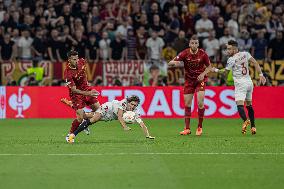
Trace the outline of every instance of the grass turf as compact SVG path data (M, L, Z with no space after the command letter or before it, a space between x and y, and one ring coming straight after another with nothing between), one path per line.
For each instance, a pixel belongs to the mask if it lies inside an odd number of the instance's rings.
M156 136L156 140L146 140L137 124L132 126L132 130L127 132L122 130L117 122L100 122L91 127L91 135L79 134L74 145L65 143L65 135L69 128L71 119L27 119L23 120L0 120L0 188L83 188L107 189L112 188L153 188L157 189L172 188L207 188L243 188L284 188L284 119L257 119L257 135L252 137L249 131L245 136L241 135L240 119L205 119L204 135L200 137L195 136L196 120L191 121L193 134L189 136L179 136L178 132L183 128L183 119L150 119L145 121L152 135Z

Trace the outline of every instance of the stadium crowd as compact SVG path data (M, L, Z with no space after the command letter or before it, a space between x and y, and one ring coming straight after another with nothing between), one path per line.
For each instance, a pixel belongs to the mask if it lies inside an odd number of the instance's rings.
M82 1L70 0L0 0L0 62L16 60L31 60L36 62L46 59L56 63L66 61L67 52L71 49L78 51L80 57L84 57L90 62L96 62L100 60L144 60L148 64L159 65L164 64L173 58L184 49L188 47L188 38L196 33L200 40L200 46L205 49L212 62L219 62L225 65L227 58L225 54L225 44L231 39L237 40L241 50L249 51L256 59L270 62L274 60L284 60L284 42L283 38L284 16L284 3L280 0L163 0L154 1L150 0L103 0L97 1L86 0Z

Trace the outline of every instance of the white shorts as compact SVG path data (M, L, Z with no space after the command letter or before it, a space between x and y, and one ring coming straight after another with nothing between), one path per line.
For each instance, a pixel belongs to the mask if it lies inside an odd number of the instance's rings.
M101 119L99 120L104 121L110 121L118 119L116 118L118 117L114 114L112 104L111 102L107 102L103 104L102 104L98 110L95 111L101 114Z
M253 84L251 80L242 80L240 81L234 81L235 87L235 101L251 101L252 99L253 88Z

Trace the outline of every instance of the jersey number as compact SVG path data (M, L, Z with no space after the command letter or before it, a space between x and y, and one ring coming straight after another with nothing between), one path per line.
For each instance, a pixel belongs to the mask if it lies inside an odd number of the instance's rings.
M240 64L242 65L242 74L245 75L246 75L248 70L247 71L247 67L245 67L245 63Z

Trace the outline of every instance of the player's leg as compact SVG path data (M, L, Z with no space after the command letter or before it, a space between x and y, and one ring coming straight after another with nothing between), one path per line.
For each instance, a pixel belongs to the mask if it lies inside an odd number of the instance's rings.
M185 127L183 131L179 133L182 135L186 135L191 134L190 128L190 124L191 110L192 101L194 94L195 93L189 94L191 93L186 94L186 93L184 95L185 111L184 117L185 121ZM184 91L186 92L187 92L188 91Z
M85 97L85 101L86 105L88 105L92 110L92 112L95 112L98 108L99 110L100 104L98 100L97 97L92 97L88 96L90 97ZM88 135L90 134L90 130L91 129L87 128L83 131Z
M244 108L244 104L246 97L248 89L248 87L246 83L242 82L235 84L235 100L236 102L239 115L243 121L242 128L242 134L245 134L246 132L246 130L250 123L250 121L251 120L247 119L247 116Z
M253 89L253 85L252 82L249 86L249 90L247 91L246 100L246 107L248 112L249 120L250 118L251 128L251 132L253 135L256 134L255 120L254 111L252 104L252 97Z
M205 113L204 102L205 91L203 90L197 92L198 109L198 127L196 131L196 135L201 136L202 134L202 129L204 114Z
M251 130L252 135L256 134L255 119L254 114L254 110L252 105L252 101L250 100L246 100L246 107L248 112L249 120L250 118Z
M92 124L99 121L101 118L101 114L99 112L95 112L93 116L92 117L92 118L84 120L79 126L73 133L69 135L68 142L70 143L74 143L74 140L77 135L81 132L87 128Z

